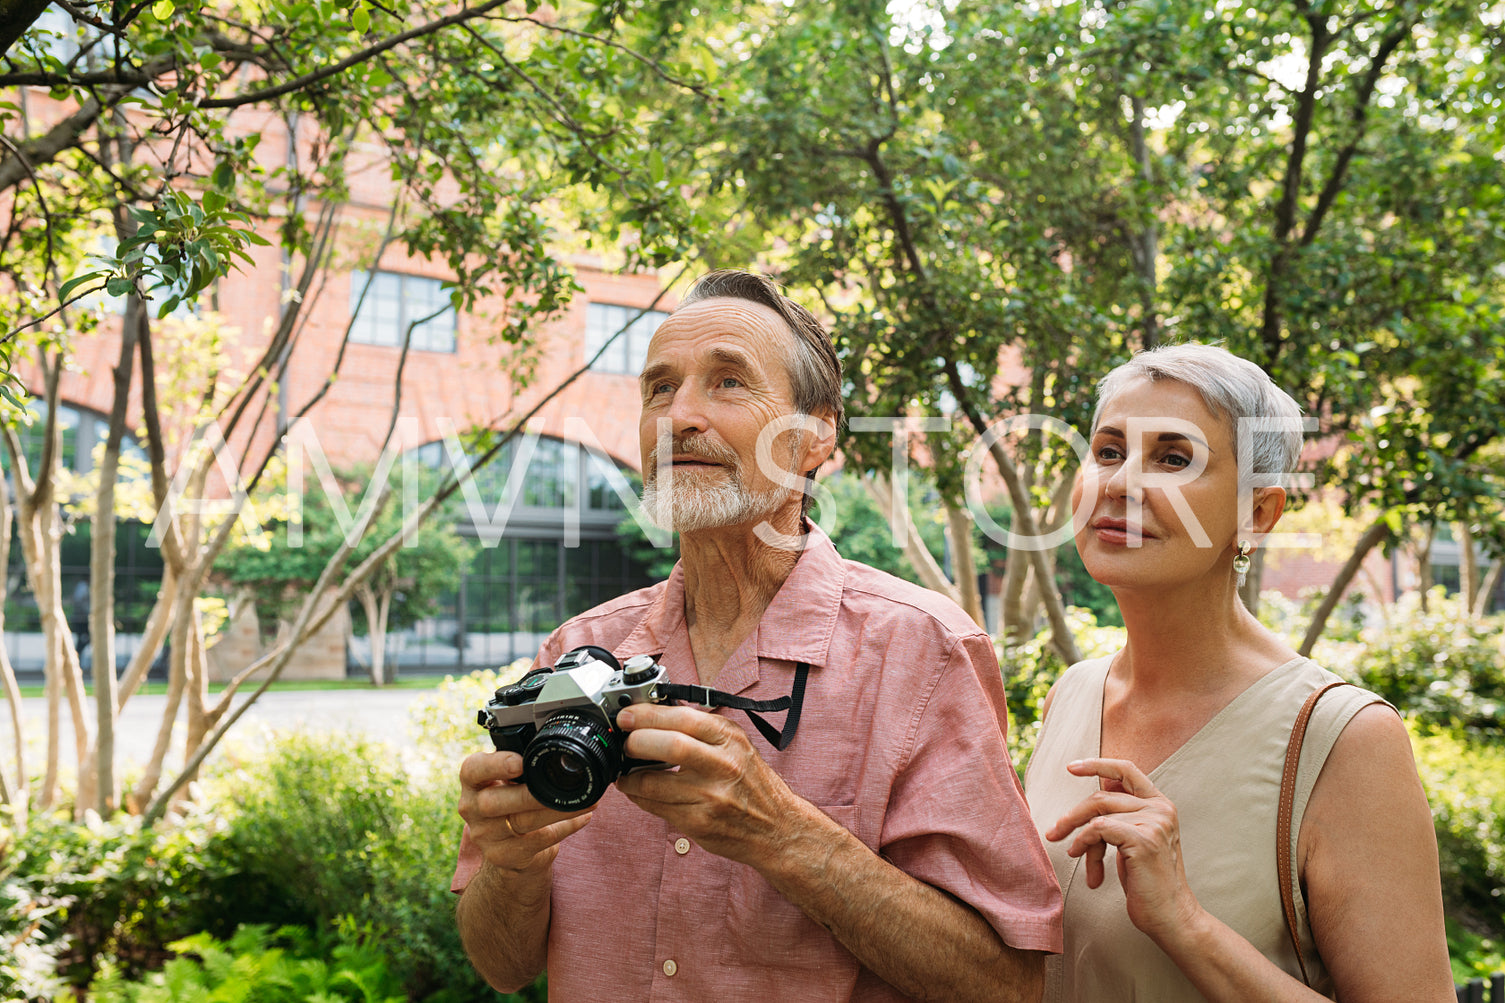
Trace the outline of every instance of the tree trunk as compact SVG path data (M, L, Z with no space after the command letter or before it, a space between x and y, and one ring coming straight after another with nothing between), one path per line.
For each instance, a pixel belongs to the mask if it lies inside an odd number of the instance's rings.
M114 739L119 710L115 658L114 611L114 578L116 551L115 490L136 352L136 343L145 322L145 305L139 295L131 294L123 321L119 360L113 372L113 400L105 446L99 469L91 538L89 631L92 654L96 718L96 739L93 747L94 807L102 818L109 818L118 806L119 793L115 770Z
M921 584L945 596L960 605L960 593L956 586L946 575L919 535L906 506L897 513L894 512L891 484L886 476L877 473L860 479L876 507L891 526L896 517L901 520L904 531L904 554L914 568Z
M21 694L15 672L6 647L0 642L0 679L4 686L14 739L15 782L13 787L5 793L5 803L10 806L12 823L21 832L26 828L29 803L30 782L26 766L25 747L25 734L21 713ZM11 509L7 479L0 473L0 635L4 628L4 603L8 593L8 571L11 540ZM5 770L0 765L0 782L5 782Z
M361 606L367 622L370 650L369 677L374 685L380 687L386 682L384 671L385 665L385 613L374 590L367 581L356 588L354 594Z
M395 682L397 673L394 663L385 657L387 634L392 604L395 594L395 588L383 591L379 599L377 628L373 643L373 653L379 650L382 654L381 671L376 674L382 681L377 685L382 685Z
M1433 579L1431 558L1432 548L1435 537L1435 525L1429 524L1424 527L1421 543L1416 548L1418 567L1418 588L1420 595L1420 606L1423 611L1427 611L1429 607L1429 593L1434 583Z
M1368 553L1385 540L1389 535L1389 529L1382 517L1376 519L1363 533L1350 556L1341 569L1315 612L1299 648L1299 654L1309 657L1327 622L1349 584L1356 575Z
M1029 561L1052 631L1052 643L1068 666L1081 660L1081 655L1066 619L1064 604L1047 554L1041 548L1027 551ZM1027 537L1037 537L1040 530L1031 508L1028 494L1024 491L1016 465L994 436L988 448L1007 486L1014 509L1013 520L1018 534ZM973 418L974 428L981 418ZM985 435L986 425L978 432Z
M134 791L131 810L143 811L151 803L162 773L164 761L170 748L178 714L187 685L187 673L184 655L188 643L187 634L191 619L192 597L181 592L175 600L171 619L173 627L168 661L169 667L168 693L153 753ZM185 614L183 608L186 603L190 611Z
M1454 531L1459 550L1459 563L1460 585L1459 589L1460 613L1465 620L1471 618L1479 589L1479 572L1473 534L1468 520L1464 519L1455 524Z
M948 501L944 503L947 520L947 531L954 563L954 572L959 604L983 630L987 629L986 622L977 583L978 576L972 539L973 522L968 512Z
M89 731L83 708L83 687L80 667L62 602L59 550L63 530L55 498L56 472L59 466L61 436L57 420L58 385L62 359L49 363L44 353L40 363L45 375L44 399L49 407L43 435L43 449L34 481L30 476L19 438L12 430L6 430L5 442L12 461L17 497L16 516L28 578L38 607L46 655L44 671L47 702L47 763L38 807L50 808L57 800L61 761L61 704L66 695L74 727L76 763L81 767L87 762Z
M1473 615L1476 619L1481 618L1488 614L1491 599L1497 588L1502 572L1505 568L1505 558L1497 558L1483 575L1478 593L1473 604Z
M1153 212L1142 212L1143 226L1127 236L1132 261L1140 283L1142 346L1145 350L1155 348L1161 340L1155 299L1157 290L1158 230ZM1129 134L1130 155L1138 166L1147 188L1154 183L1154 155L1150 150L1145 138L1145 104L1142 97L1135 95L1131 97L1132 116ZM1134 208L1142 209L1135 200ZM1128 190L1132 199L1132 186Z
M195 609L192 623L187 633L187 650L184 655L185 681L184 691L187 703L186 751L189 756L202 745L222 714L222 708L208 706L207 693L207 678L208 672L206 648L200 615ZM199 774L198 766L194 766L186 770L186 782L197 781Z
M1022 643L1034 633L1034 624L1024 617L1023 599L1031 573L1029 564L1022 553L1011 552L1007 558L1000 606L1001 632L1008 643Z

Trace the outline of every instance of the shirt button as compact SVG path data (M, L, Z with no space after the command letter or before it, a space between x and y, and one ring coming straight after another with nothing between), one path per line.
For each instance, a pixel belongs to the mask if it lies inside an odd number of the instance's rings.
M680 837L675 841L674 846L675 851L680 855L684 855L688 853L691 847L691 841L684 837ZM667 963L672 965L672 962ZM673 974L671 971L669 974Z
M677 965L675 961L670 959L663 962L663 970L666 976L674 976L677 972Z

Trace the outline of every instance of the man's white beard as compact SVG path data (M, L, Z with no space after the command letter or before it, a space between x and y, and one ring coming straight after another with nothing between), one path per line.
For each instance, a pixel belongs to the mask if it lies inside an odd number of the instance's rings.
M788 489L776 487L758 493L748 492L733 468L724 468L731 477L718 483L705 483L699 474L682 473L673 476L672 491L662 491L656 480L645 486L643 498L644 513L657 526L683 533L724 527L768 518L789 501Z
M651 479L644 485L643 513L657 526L679 532L694 532L767 519L790 501L790 490L776 485L760 492L749 492L743 481L741 464L735 452L714 440L696 436L679 443L678 449L720 465L725 477L710 471L679 471L671 473L672 490L664 492L657 478L657 451L649 459Z

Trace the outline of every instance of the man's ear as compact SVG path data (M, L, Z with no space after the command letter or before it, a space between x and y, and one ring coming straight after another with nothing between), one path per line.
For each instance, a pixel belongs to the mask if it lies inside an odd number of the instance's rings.
M834 413L826 412L806 415L804 438L805 442L798 467L801 472L812 472L816 470L834 454L837 435Z

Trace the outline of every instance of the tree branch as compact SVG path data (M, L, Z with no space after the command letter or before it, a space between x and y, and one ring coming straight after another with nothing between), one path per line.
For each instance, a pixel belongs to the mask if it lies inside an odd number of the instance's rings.
M1400 25L1382 39L1356 94L1352 114L1354 134L1339 152L1333 168L1304 226L1300 242L1302 246L1309 246L1315 238L1328 212L1343 188L1348 168L1365 134L1371 98L1387 62L1411 31L1412 23L1409 18L1403 18Z
M202 109L233 108L265 101L301 90L362 63L379 54L397 47L409 41L444 30L449 27L474 20L503 5L508 0L488 0L479 7L461 11L383 40L357 52L336 63L273 87L221 98L212 98L200 101L197 106Z

